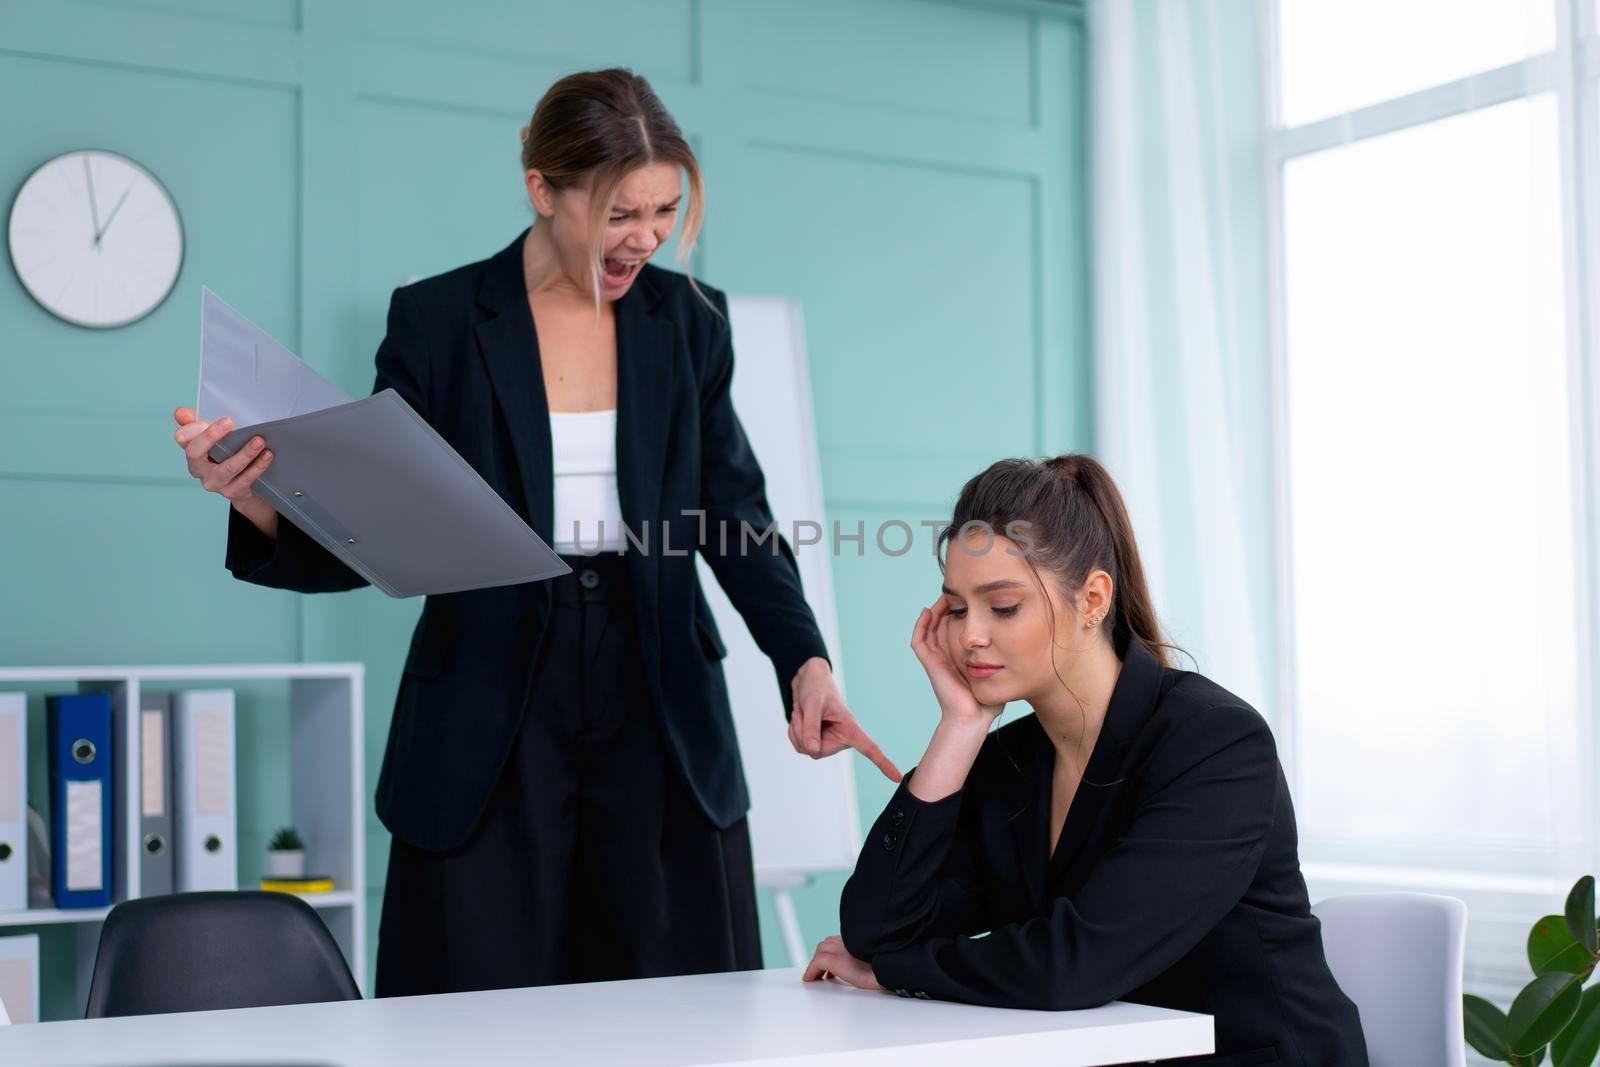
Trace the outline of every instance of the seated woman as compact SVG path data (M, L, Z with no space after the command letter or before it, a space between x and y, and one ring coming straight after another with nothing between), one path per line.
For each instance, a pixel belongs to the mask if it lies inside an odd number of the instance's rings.
M918 617L911 643L931 682L941 714L922 762L904 778L871 830L841 900L841 936L826 939L803 974L806 980L835 976L854 986L988 1005L1059 1010L1092 1007L1117 999L1214 1015L1217 1055L1169 1062L1364 1067L1368 1062L1358 1011L1332 978L1298 864L1295 818L1272 734L1262 717L1241 699L1197 673L1174 669L1154 614L1121 494L1102 465L1086 455L1065 455L1046 461L1002 460L967 483L940 538L944 594ZM1011 701L1025 701L1035 712L995 730L990 727Z

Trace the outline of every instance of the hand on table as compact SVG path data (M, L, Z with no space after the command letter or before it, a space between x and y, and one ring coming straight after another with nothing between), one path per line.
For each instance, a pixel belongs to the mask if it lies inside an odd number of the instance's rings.
M849 955L839 935L833 935L820 942L811 961L803 970L802 981L815 981L832 977L837 978L856 988L881 991L885 988L878 983L870 965Z

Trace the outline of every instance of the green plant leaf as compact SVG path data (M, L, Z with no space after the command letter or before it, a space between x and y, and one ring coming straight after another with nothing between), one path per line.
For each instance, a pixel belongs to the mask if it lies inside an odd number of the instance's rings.
M286 826L278 829L269 841L268 846L268 851L285 851L300 850L304 848L304 843L294 828Z
M1553 972L1534 979L1514 1000L1507 1018L1506 1041L1513 1053L1525 1056L1550 1043L1566 1026L1574 1016L1582 998L1581 980L1577 976L1561 972Z
M1507 1017L1499 1008L1483 998L1468 994L1463 997L1465 1039L1476 1051L1487 1058L1503 1062L1511 1062L1511 1052L1506 1040Z
M1600 985L1583 991L1580 1005L1573 1019L1555 1038L1551 1048L1552 1058L1556 1067L1590 1067L1600 1050Z
M1597 946L1597 937L1595 907L1595 878L1591 875L1585 875L1576 882L1568 896L1565 909L1565 919L1569 932L1592 956Z
M1554 972L1579 974L1588 969L1593 957L1572 935L1563 916L1547 915L1538 920L1531 928L1527 944L1528 959L1535 976L1541 976Z

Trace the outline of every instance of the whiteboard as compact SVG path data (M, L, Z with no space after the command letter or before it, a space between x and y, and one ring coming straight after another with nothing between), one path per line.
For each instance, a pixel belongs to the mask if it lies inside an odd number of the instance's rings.
M764 885L786 885L805 872L854 868L861 841L851 750L817 761L793 751L772 663L757 647L741 617L724 594L704 557L697 556L701 582L728 650L724 668L751 796L750 830L758 882ZM765 476L768 501L780 531L793 547L794 521L810 520L823 525L822 542L795 550L807 599L816 617L841 689L845 692L831 569L831 523L825 513L801 310L797 302L780 298L729 296L735 358L732 391L735 409ZM730 551L738 544L737 531L729 530ZM746 550L771 552L770 542Z

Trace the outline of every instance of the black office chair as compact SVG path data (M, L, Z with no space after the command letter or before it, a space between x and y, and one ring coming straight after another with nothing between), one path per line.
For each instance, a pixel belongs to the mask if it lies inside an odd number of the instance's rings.
M276 892L243 891L187 893L130 900L116 905L108 914L102 931L85 1016L94 1018L361 999L360 993L337 944L314 908L296 896Z

